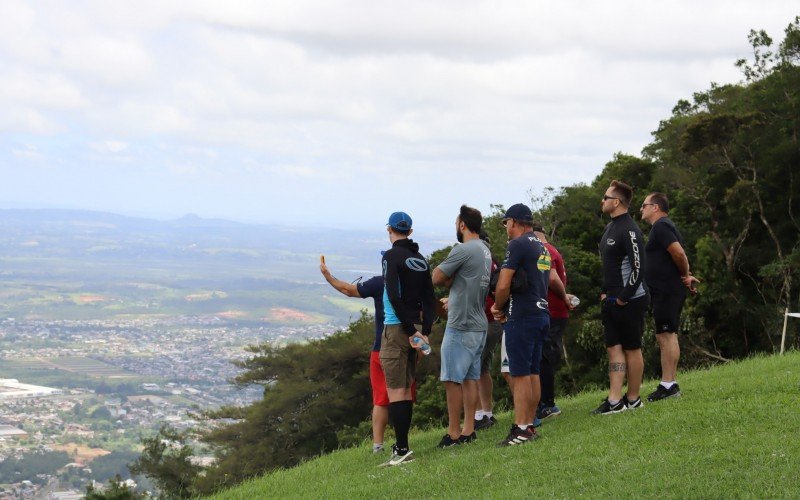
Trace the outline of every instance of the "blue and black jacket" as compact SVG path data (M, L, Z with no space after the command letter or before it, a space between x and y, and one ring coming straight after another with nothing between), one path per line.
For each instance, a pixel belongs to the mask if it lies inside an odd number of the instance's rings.
M417 331L415 325L421 322L422 326L422 334L426 335L430 334L435 314L435 299L430 270L427 262L419 252L419 246L410 239L406 238L395 241L391 249L385 252L382 262L385 287L384 292L384 325L401 324L404 332L411 336Z

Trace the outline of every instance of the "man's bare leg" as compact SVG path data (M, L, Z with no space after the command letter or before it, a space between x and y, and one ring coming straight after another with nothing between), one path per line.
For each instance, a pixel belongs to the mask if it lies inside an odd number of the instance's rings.
M627 395L629 401L635 401L640 395L640 391L643 375L644 362L641 349L634 350L624 350L624 357L627 364L627 370L628 388Z
M478 404L479 396L479 380L464 380L462 385L463 393L464 424L460 434L468 436L474 432L474 415Z
M622 388L626 372L626 356L622 349L621 345L615 345L607 348L609 362L609 373L610 387L608 399L611 401L619 401L622 397Z
M492 412L493 408L493 382L490 372L482 373L478 383L479 397L479 405L478 410L489 412Z
M383 444L385 435L385 430L388 424L388 407L375 405L374 404L372 414L372 422L373 440L374 444Z
M680 349L677 333L663 333L655 335L660 349L660 355L662 372L661 379L662 382L672 382L676 381L677 366L680 358Z
M461 429L460 420L462 409L465 404L462 385L454 382L444 381L449 422L448 427L448 433L453 440L457 439L461 434Z
M535 413L532 407L533 396L532 383L529 374L524 376L511 376L514 405L514 420L516 425L524 427L530 424L533 420L533 413Z

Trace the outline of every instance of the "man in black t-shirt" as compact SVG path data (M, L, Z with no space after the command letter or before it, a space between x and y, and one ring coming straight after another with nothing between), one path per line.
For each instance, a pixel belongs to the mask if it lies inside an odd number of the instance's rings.
M651 301L657 341L660 349L662 374L661 383L648 397L649 402L682 395L676 380L676 374L680 353L677 331L687 288L695 294L694 283L699 281L691 275L687 256L683 247L683 238L673 222L668 218L669 204L666 195L656 192L647 196L640 209L642 220L652 225L645 249L644 279L651 295Z

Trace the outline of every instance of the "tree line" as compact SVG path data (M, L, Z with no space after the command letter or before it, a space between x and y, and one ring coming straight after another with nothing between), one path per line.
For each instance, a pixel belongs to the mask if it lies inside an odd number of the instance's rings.
M560 392L569 393L603 385L607 378L598 295L602 273L597 244L606 223L599 215L599 200L612 178L622 180L634 187L636 208L652 190L668 194L672 208L669 215L682 232L694 275L702 279L698 294L687 300L681 324L682 370L777 350L785 307L800 312L800 147L797 140L800 115L800 16L786 28L785 37L776 47L765 31L750 31L753 58L737 61L745 79L740 84L716 85L677 103L670 116L662 120L640 156L617 153L592 182L530 193L535 216L563 255L568 272L568 290L582 299L582 305L573 313L565 337L566 359L557 375ZM364 313L344 330L320 340L279 348L266 344L249 347L252 357L237 364L245 370L234 382L242 386L257 384L264 388L264 398L244 408L227 407L202 415L216 424L211 431L181 434L165 427L157 436L144 440L144 453L131 469L152 478L166 496L187 497L219 490L276 468L292 466L314 456L359 443L369 436L370 394L367 354L373 338L372 318ZM438 357L426 357L418 373L418 398L414 416L414 426L442 425L446 407L438 376ZM504 207L496 204L483 220L497 261L504 257L506 236L500 220ZM647 375L658 376L659 365L652 324L647 326L644 351ZM206 469L194 464L190 457L197 452L197 442L213 451L217 462ZM505 384L498 379L495 385L500 407L509 398ZM440 345L444 325L439 321L430 337L434 346ZM790 325L789 346L800 347L797 325ZM429 256L432 268L448 254L444 248Z

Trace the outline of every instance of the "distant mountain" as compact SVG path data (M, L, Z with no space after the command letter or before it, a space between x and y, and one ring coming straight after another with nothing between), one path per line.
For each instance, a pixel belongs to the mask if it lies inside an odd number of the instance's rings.
M295 228L273 225L253 225L218 219L205 219L191 214L175 220L164 221L123 216L100 211L49 210L0 210L0 258L33 259L65 259L86 263L92 262L159 265L165 268L207 265L217 266L230 265L232 273L241 268L258 268L266 276L291 280L317 281L321 279L317 268L318 256L323 253L333 257L330 261L333 268L343 272L347 270L379 272L380 251L388 246L388 240L380 227L377 231L363 232L318 228Z

